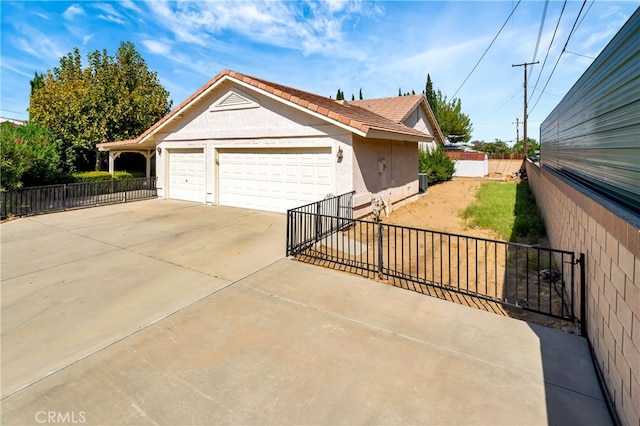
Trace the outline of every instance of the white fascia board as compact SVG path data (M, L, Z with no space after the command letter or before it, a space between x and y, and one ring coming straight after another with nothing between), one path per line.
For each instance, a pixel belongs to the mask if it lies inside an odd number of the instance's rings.
M173 115L152 132L143 138L139 143L141 143L147 140L152 136L155 136L156 133L177 118L180 118L181 112L189 108L206 96L223 82L227 79L230 79L230 77L226 75L219 80L210 86L187 104L183 106L180 110L175 111ZM236 82L238 80L232 79Z
M285 99L245 82L229 77L235 82L250 90L261 93L263 95L289 106L300 111L313 116L336 126L363 137L367 137L367 133L338 121L324 115L318 113L307 108L303 107L298 104Z
M386 131L381 130L371 129L367 134L366 138L383 139L394 140L416 142L428 142L433 141L433 137L425 134L424 136L412 135L405 134Z

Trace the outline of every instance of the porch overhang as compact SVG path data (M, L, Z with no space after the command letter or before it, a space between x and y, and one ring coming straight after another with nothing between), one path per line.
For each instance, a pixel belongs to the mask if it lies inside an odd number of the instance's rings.
M97 145L99 151L105 152L109 152L109 173L113 174L115 170L115 160L123 153L137 153L143 155L146 160L146 176L150 178L151 166L151 159L156 153L155 142L149 139L144 140L134 139L102 143Z

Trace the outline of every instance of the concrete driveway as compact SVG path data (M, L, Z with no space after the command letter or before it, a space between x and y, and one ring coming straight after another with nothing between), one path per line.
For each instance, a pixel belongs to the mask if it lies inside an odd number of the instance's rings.
M21 219L2 224L2 424L364 424L611 424L599 387L584 339L384 285L366 279L284 258L285 215L162 200L152 200Z

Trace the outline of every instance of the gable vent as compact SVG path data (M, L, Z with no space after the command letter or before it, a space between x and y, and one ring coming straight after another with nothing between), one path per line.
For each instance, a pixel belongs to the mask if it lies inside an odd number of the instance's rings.
M231 93L231 94L217 104L217 106L221 107L236 106L248 104L252 103L251 102L235 93Z

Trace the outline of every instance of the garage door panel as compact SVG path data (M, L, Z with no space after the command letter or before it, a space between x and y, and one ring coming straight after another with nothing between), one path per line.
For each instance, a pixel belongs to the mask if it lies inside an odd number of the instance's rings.
M283 212L290 208L321 199L328 193L332 192L332 168L330 148L312 149L299 148L301 149L274 149L221 151L219 155L219 204Z
M198 202L205 202L206 193L205 160L204 149L173 149L169 151L169 189L168 193L170 198Z

